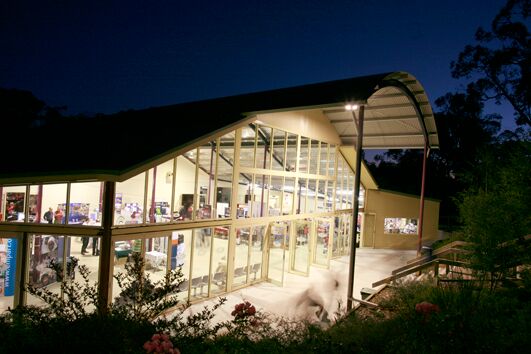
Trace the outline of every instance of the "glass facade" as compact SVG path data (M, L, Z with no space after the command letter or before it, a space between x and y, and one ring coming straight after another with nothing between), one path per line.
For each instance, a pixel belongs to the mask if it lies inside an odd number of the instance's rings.
M180 267L184 276L180 294L183 300L195 301L218 295L265 279L281 285L285 272L308 274L311 266L327 267L331 258L348 254L350 250L354 183L354 173L335 144L260 124L250 124L220 136L215 136L181 155L172 157L115 185L113 212L113 243L113 274L122 273L133 252L141 252L146 260L145 272L154 280L162 279L166 272ZM91 226L102 228L104 189L103 182L72 182L57 184L0 186L2 223L38 223L64 227ZM46 268L52 259L61 263L65 270L74 257L89 267L96 283L99 269L99 238L87 232L86 236L66 236L55 233L30 235L28 280L33 286L46 287L53 291L60 291L61 276ZM114 279L112 292L114 301L121 301L118 285ZM39 303L36 299L28 297L28 303ZM137 231L148 225L149 231ZM5 247L0 244L0 257ZM6 262L0 258L0 266Z

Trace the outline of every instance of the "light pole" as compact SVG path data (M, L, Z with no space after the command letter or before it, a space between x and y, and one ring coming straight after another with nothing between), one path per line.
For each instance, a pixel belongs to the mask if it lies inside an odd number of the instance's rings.
M352 114L357 133L356 150L355 180L354 191L354 197L353 220L351 249L349 267L348 289L347 298L347 311L352 310L353 304L353 293L355 269L356 248L357 234L358 221L359 203L360 183L362 148L363 133L364 111L364 105L359 105L358 119L357 120L355 112L358 108L358 105L348 105L344 107L353 113Z

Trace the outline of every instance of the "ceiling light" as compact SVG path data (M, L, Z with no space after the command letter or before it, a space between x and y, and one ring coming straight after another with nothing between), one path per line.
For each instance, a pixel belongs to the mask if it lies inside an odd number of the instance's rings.
M345 110L349 111L353 111L358 109L358 105L356 104L349 104L345 105Z

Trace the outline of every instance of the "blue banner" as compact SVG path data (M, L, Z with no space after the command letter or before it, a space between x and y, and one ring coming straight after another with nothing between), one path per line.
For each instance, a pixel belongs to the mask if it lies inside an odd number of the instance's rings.
M17 239L7 239L6 256L6 266L5 281L5 285L4 296L13 296L15 292L15 287L16 265L17 243Z

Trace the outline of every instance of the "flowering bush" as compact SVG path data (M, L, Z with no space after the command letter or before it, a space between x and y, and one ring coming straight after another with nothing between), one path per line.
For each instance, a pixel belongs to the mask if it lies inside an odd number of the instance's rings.
M235 305L235 309L232 311L231 315L235 317L235 320L241 320L246 318L247 317L254 316L256 313L256 309L250 302L246 301L245 302Z
M151 340L145 342L143 346L147 353L155 353L180 354L180 351L176 348L173 347L173 343L170 340L169 335L164 333L160 334L157 333L152 336Z
M430 317L432 313L439 313L440 309L438 305L424 301L415 305L415 311L423 316L423 320L425 321L429 320Z

